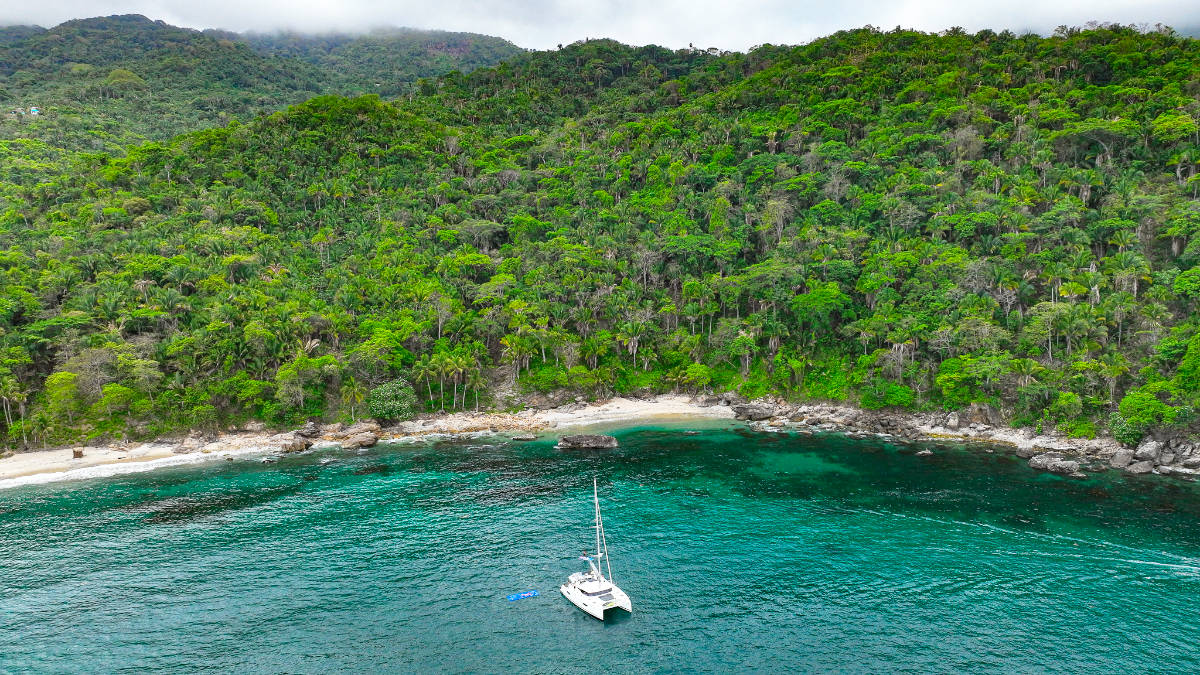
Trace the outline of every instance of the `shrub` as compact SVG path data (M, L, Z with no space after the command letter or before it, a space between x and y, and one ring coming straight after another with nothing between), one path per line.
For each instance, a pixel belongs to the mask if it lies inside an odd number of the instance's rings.
M374 418L387 421L400 421L412 419L417 408L417 398L413 389L409 383L403 379L397 379L379 386L370 391L368 398L368 410Z
M868 409L876 409L888 407L910 408L915 400L915 393L910 387L877 378L872 381L870 386L863 391L861 402L862 407Z

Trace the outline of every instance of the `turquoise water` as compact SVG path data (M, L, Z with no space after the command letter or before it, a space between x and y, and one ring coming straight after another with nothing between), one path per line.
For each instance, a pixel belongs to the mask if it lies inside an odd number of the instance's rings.
M1200 492L1188 484L1104 476L1082 481L1035 473L1008 454L939 447L933 457L915 457L917 447L841 437L756 433L731 425L685 436L678 429L630 428L618 432L622 448L599 453L557 452L551 439L526 444L493 439L378 447L358 455L334 450L287 457L276 463L218 462L94 480L0 490L0 670L7 672L342 672L798 671L803 672L1197 672L1200 629L1194 620L1200 575ZM598 475L616 582L632 596L635 612L598 622L574 608L556 591L591 541L591 476ZM531 589L541 596L509 603L504 596Z

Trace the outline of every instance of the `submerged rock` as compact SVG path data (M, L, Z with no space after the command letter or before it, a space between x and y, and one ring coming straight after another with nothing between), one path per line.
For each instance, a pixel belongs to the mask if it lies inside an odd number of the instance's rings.
M618 447L617 439L611 436L603 435L571 435L562 437L558 443L557 447L561 449L609 449Z
M537 436L534 434L519 434L512 437L513 441L533 441L537 439Z
M935 453L928 449L924 449L915 453L915 456L922 457L931 456Z

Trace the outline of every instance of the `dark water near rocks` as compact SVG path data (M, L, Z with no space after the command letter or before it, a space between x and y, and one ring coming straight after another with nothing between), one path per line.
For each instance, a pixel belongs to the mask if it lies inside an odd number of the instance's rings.
M81 672L560 672L789 671L812 672L1198 672L1200 631L1194 616L1200 584L1200 493L1192 485L1108 476L1074 480L1034 472L1010 455L940 447L932 458L877 440L759 433L725 426L687 437L679 429L631 428L618 432L618 451L562 453L548 441L517 443L494 439L380 447L359 455L326 450L271 463L223 462L87 481L24 487L0 491L0 672ZM635 613L597 622L573 607L556 591L590 541L591 476L599 476L616 580L633 598ZM531 589L541 596L510 603L504 596Z

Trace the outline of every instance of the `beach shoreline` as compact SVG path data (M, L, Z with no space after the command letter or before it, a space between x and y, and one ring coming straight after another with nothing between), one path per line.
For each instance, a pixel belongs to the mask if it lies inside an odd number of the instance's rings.
M259 428L202 436L194 433L186 438L25 452L0 459L0 489L28 484L101 477L201 462L258 456L267 457L305 449L352 448L427 438L479 435L506 435L521 438L560 435L574 431L597 431L639 424L684 424L690 421L739 420L758 430L809 433L842 433L854 436L938 444L972 443L1008 449L1038 469L1082 477L1084 472L1119 468L1131 473L1171 474L1188 479L1199 472L1200 448L1175 452L1165 447L1155 451L1154 459L1134 462L1143 449L1126 449L1111 438L1079 439L1009 427L975 409L953 413L870 411L840 403L793 404L771 400L746 401L734 395L706 396L663 395L641 399L618 397L595 403L578 402L547 409L528 408L514 413L465 411L429 414L384 429L369 421L345 428L340 425L306 425L305 429L280 432ZM73 457L76 450L83 450L80 458Z
M92 446L77 446L17 453L0 460L0 489L29 484L110 476L207 461L274 455L294 451L297 432L257 430L224 432L211 437L192 437ZM517 413L476 412L470 411L428 415L374 432L375 440L365 445L429 437L493 434L526 435L619 425L635 421L648 423L673 421L734 419L733 410L723 406L702 406L685 396L660 396L645 400L617 398L594 404L574 404L546 410L525 409ZM325 448L344 446L354 432L332 431L327 428L304 447ZM82 457L74 458L74 452L82 450Z

